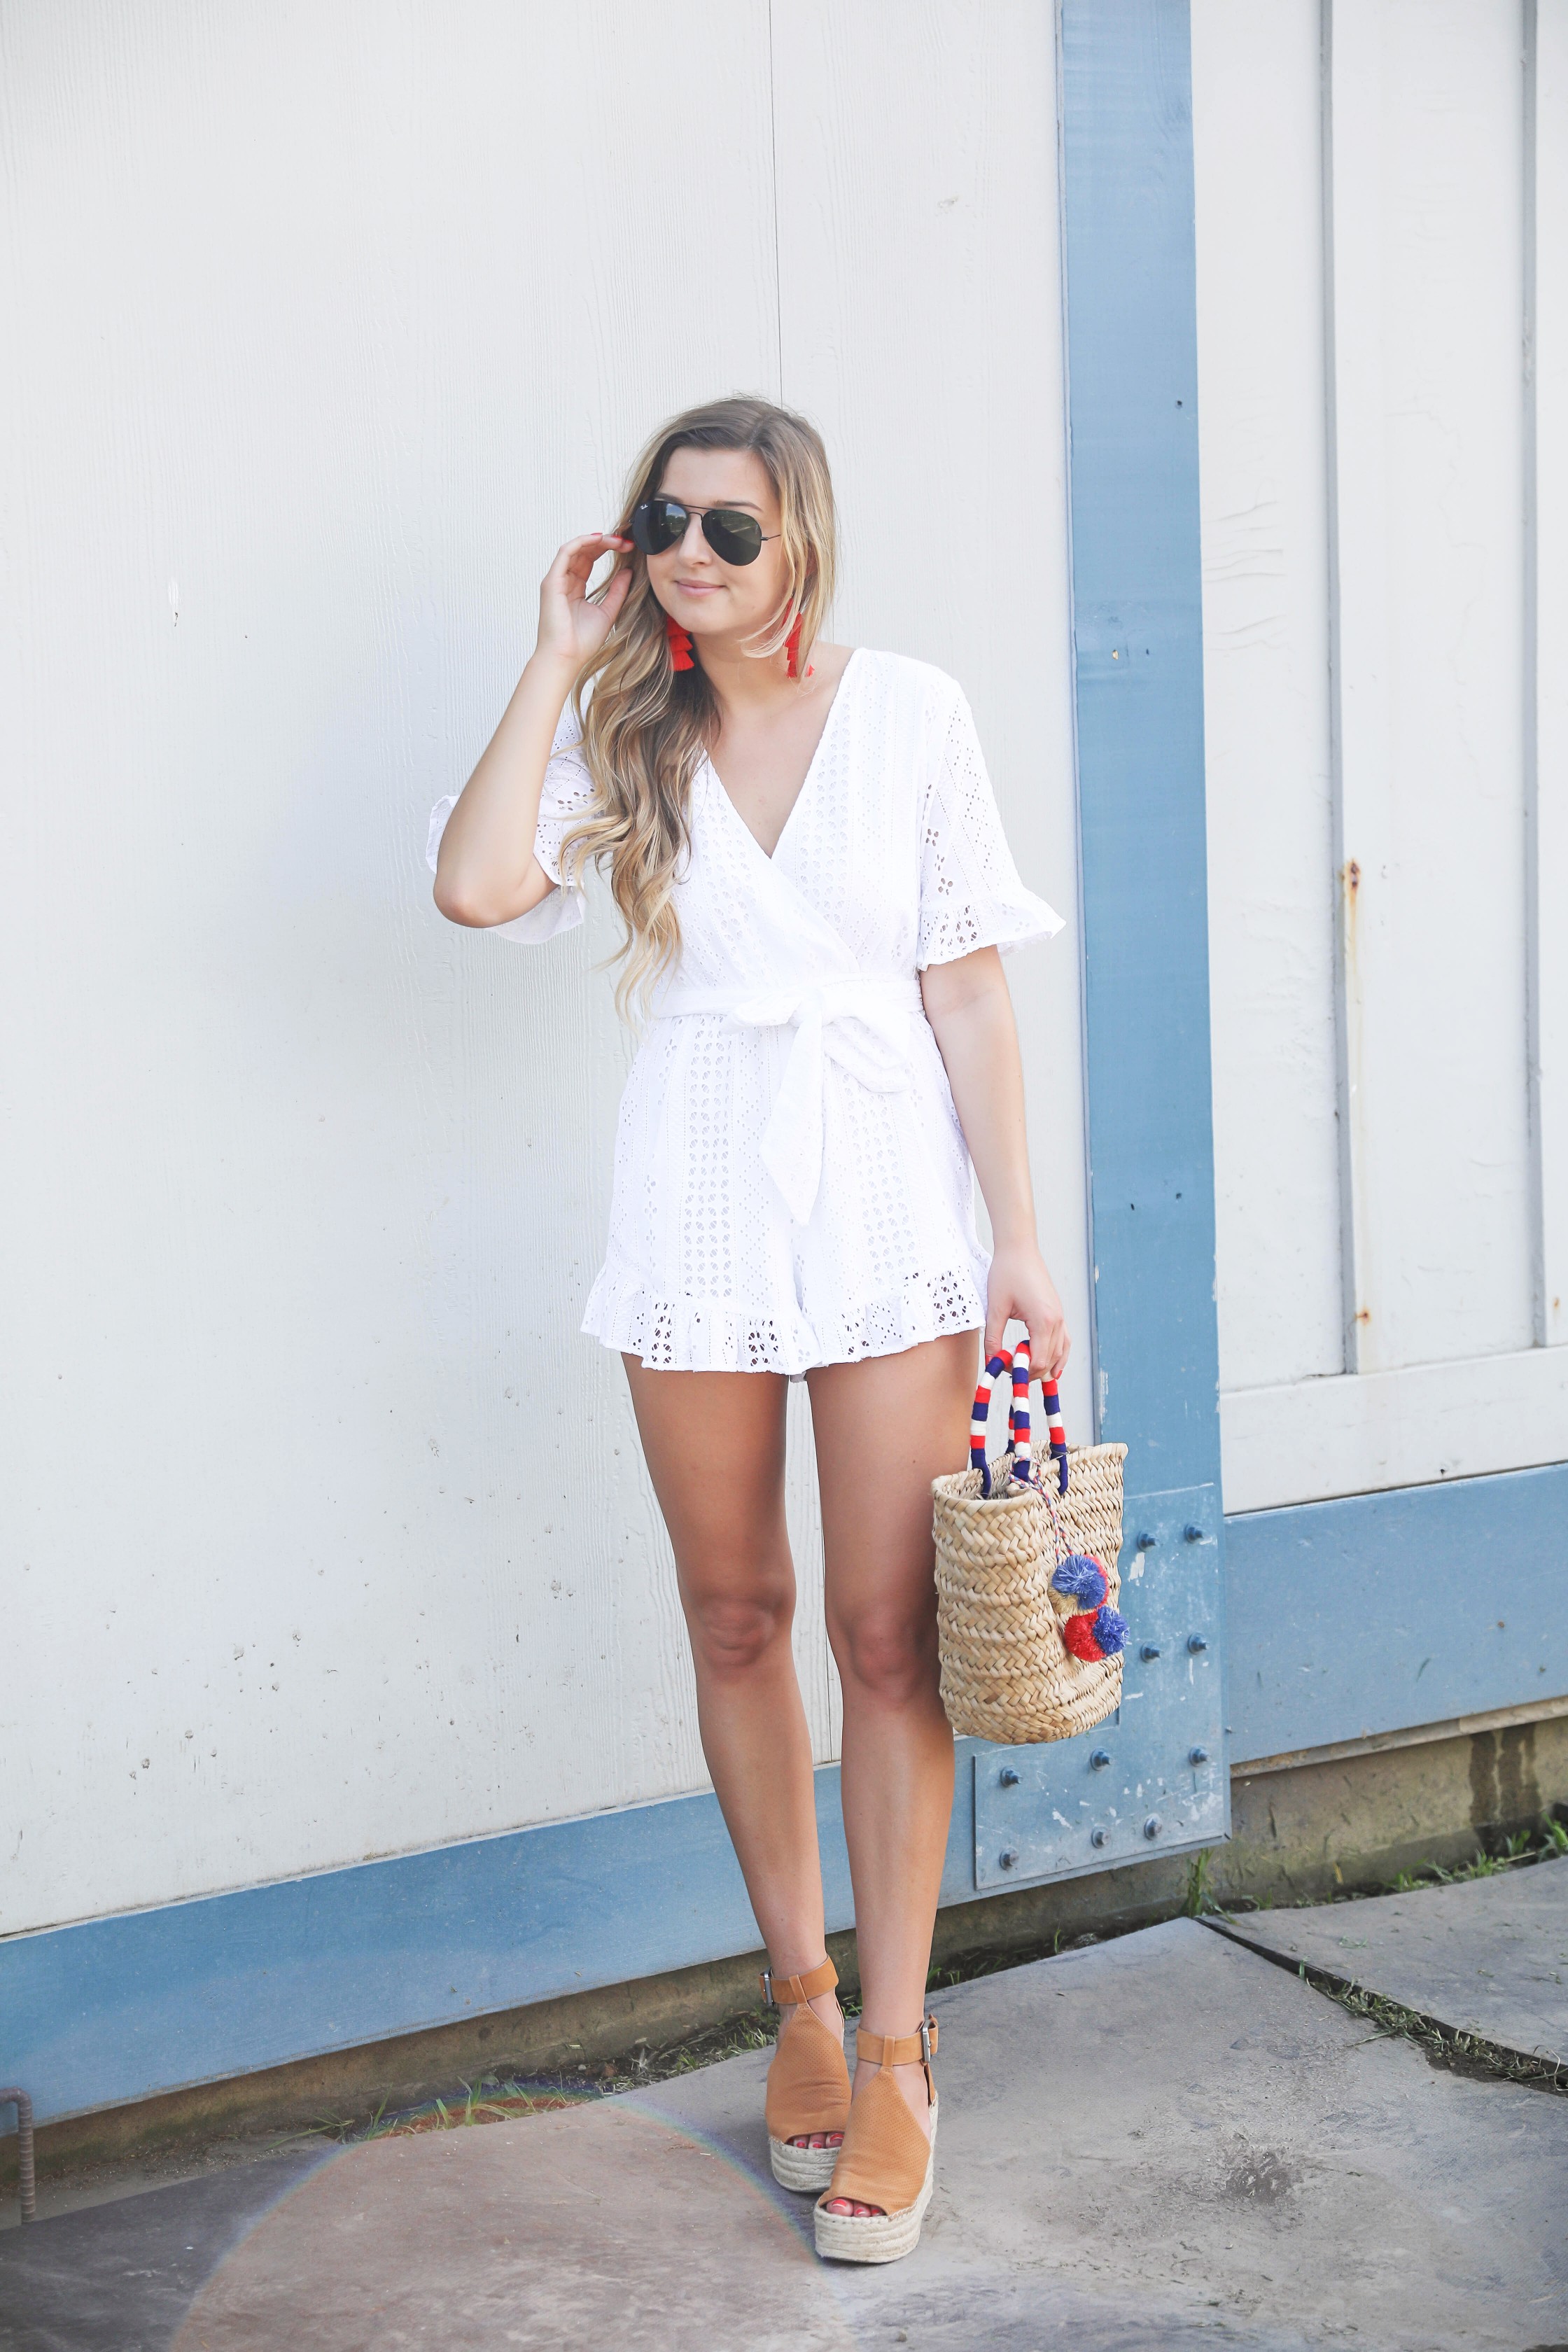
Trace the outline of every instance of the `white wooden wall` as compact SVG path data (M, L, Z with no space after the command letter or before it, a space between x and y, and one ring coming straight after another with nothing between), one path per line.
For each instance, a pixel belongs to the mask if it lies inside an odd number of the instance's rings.
M1075 910L1051 20L1036 0L773 1L326 0L313 8L102 3L0 12L7 199L3 726L13 835L4 956L12 1240L1 1316L6 1470L0 1928L36 1927L674 1793L705 1781L669 1562L639 1464L619 1365L575 1328L603 1238L612 1120L626 1054L592 960L615 936L607 919L534 957L441 923L422 860L426 810L471 765L530 646L537 578L563 536L606 519L632 449L675 406L728 389L779 390L821 423L836 460L848 556L840 635L940 662L971 692L1026 876ZM1088 1318L1076 952L1072 938L1016 961L1045 1228L1076 1328ZM793 1488L806 1596L800 1646L819 1754L835 1743L803 1449ZM1086 1345L1068 1386L1077 1427L1087 1423Z
M1568 638L1568 0L1194 0L1194 41L1223 1439L1226 1508L1247 1509L1562 1459L1568 1454L1568 719L1561 650Z

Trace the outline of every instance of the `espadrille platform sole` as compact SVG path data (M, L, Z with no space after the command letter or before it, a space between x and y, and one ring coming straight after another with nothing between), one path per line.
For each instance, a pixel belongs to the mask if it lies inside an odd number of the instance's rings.
M765 2003L794 2011L779 2037L767 2081L765 2117L773 2176L784 2189L798 2192L818 2192L830 2183L838 2148L792 2145L794 2141L846 2131L851 2088L840 2038L809 2008L810 2000L837 1987L837 1972L830 1959L816 1969L784 1979L763 1971L761 1985Z
M815 2242L819 2258L866 2263L882 2263L899 2260L913 2252L919 2243L924 2214L933 2192L937 2106L931 2108L931 2147L922 2185L913 2203L901 2210L885 2214L859 2217L827 2213L819 2200L815 2214Z
M797 2192L821 2192L829 2186L838 2153L837 2147L813 2147L796 2146L769 2136L770 2160L774 2179L784 2189Z

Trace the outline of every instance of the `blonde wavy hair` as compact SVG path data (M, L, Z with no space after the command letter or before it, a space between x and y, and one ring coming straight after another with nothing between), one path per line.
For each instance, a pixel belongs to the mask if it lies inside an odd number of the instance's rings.
M688 671L674 670L666 631L666 614L654 593L643 554L618 554L605 588L622 569L634 574L625 603L602 648L581 668L573 693L596 799L591 814L567 834L561 851L563 877L578 880L586 863L608 867L609 887L626 928L616 1001L623 1014L645 1013L653 986L678 961L681 942L672 888L689 842L689 810L692 779L717 730L719 707L699 658ZM668 459L680 447L752 451L762 460L779 499L785 583L776 614L746 650L759 659L775 656L800 616L799 677L832 602L836 570L837 514L822 437L805 419L759 396L742 395L695 407L668 421L651 437L631 470L616 530L625 537L635 507L658 491Z

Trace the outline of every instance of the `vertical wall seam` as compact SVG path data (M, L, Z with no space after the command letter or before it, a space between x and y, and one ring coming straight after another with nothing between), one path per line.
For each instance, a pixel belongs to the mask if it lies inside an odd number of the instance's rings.
M1540 845L1538 434L1536 343L1538 221L1537 184L1538 0L1522 0L1521 535L1523 569L1521 665L1525 922L1526 1063L1530 1280L1533 1344L1539 1348L1550 1343L1546 1258L1546 1180L1542 1116L1542 885Z
M1073 796L1076 943L1079 975L1079 1040L1081 1097L1084 1106L1084 1193L1090 1311L1089 1335L1093 1443L1103 1442L1104 1403L1099 1342L1099 1270L1095 1239L1092 1131L1089 1112L1089 981L1079 753L1077 597L1073 548L1074 515L1071 490L1073 466L1068 299L1068 207L1063 0L1055 0L1055 39L1058 257L1065 479L1068 489L1064 501L1069 662L1071 751L1075 788Z
M1339 1179L1342 1371L1360 1371L1358 1307L1359 1280L1352 1131L1349 924L1346 902L1349 859L1344 793L1340 518L1339 394L1335 277L1334 139L1332 79L1334 0L1321 0L1320 91L1324 332L1324 394L1330 751L1333 875L1333 1009L1335 1030L1336 1139Z
M777 130L777 103L773 15L773 0L767 0L766 20L767 27L771 182L774 262L775 328L775 397L782 405L784 400L782 341L782 277Z

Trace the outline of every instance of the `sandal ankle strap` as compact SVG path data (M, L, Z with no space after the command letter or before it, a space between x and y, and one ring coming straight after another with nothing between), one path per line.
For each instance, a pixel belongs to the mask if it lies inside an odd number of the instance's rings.
M929 2102L934 2101L934 2087L930 2067L938 2047L938 2021L930 2014L913 2035L899 2037L872 2034L860 2028L857 2032L857 2056L884 2069L920 2062L925 2075Z
M760 1982L764 2004L775 2007L805 2005L811 1999L837 1987L838 1979L836 1968L829 1958L817 1967L798 1976L779 1978L767 1969L761 1972Z

